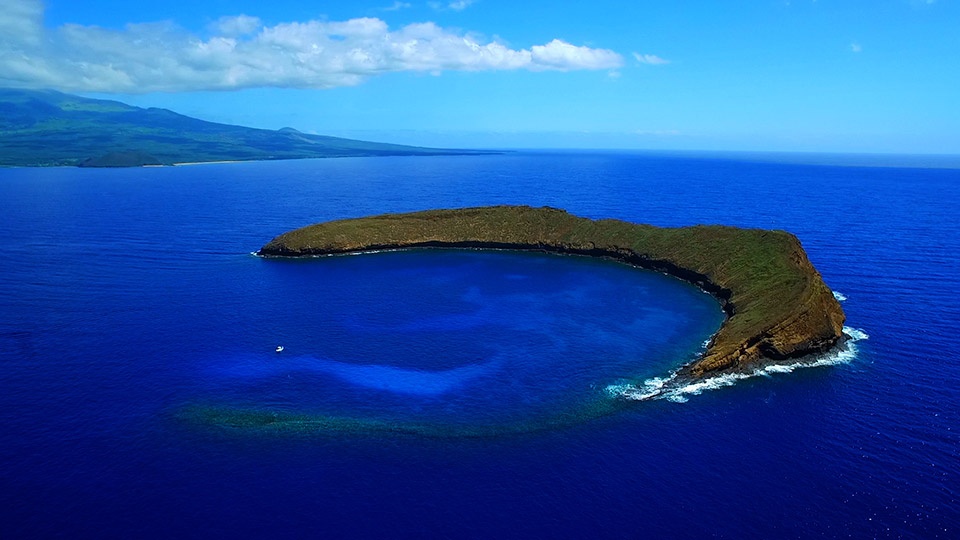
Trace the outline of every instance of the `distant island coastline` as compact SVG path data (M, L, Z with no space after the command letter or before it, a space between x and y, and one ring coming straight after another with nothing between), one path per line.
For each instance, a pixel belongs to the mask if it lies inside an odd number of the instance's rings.
M798 239L788 232L718 226L663 228L609 219L591 220L549 207L497 206L383 215L321 223L283 233L257 251L263 257L303 257L355 253L380 250L422 248L461 248L529 250L610 258L642 268L663 272L691 283L717 298L727 318L711 339L703 354L677 372L680 379L694 379L732 372L747 372L761 366L828 351L842 342L845 316L838 301L809 261Z
M0 167L80 166L85 167L132 167L203 163L339 157L472 155L500 154L504 152L461 149L428 148L307 134L290 127L277 130L259 129L204 121L164 109L135 107L116 101L91 99L53 91L8 89L0 89Z

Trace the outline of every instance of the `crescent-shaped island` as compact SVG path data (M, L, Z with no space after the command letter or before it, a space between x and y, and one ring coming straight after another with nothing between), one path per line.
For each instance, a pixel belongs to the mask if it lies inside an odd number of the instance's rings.
M455 248L529 250L609 258L641 268L663 272L693 284L716 297L727 317L702 354L679 370L677 378L694 379L725 373L750 371L769 363L776 363L829 350L842 342L845 316L837 300L808 259L798 239L788 232L720 226L663 228L611 219L592 220L550 207L494 206L381 215L319 223L282 234L263 246L257 254L266 257L306 257L413 248Z

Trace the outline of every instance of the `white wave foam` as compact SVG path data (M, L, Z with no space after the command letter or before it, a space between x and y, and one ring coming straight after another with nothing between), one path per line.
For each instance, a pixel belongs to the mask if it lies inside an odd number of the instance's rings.
M647 380L642 383L642 387L638 387L631 383L624 383L609 385L606 388L606 392L612 397L621 397L632 400L645 400L654 398L663 392L663 388L671 379L655 377Z
M853 341L859 341L869 339L869 335L862 330L850 327L844 327L843 332Z
M841 347L828 353L804 358L790 364L771 364L747 373L733 373L720 375L684 384L678 384L676 371L666 378L657 377L645 380L640 386L629 383L620 383L607 386L606 391L610 396L623 399L641 401L656 399L665 399L672 402L682 403L688 401L689 396L701 394L705 391L731 386L741 380L761 376L770 377L775 374L790 373L800 368L821 367L848 363L857 357L858 349L856 343L870 338L865 332L857 328L844 327L843 331L848 338Z
M843 294L837 291L832 291L832 293L836 300L840 301L838 302L843 302L847 300L847 297Z

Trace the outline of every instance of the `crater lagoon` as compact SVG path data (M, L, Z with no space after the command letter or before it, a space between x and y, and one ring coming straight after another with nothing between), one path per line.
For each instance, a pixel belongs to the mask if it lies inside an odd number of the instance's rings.
M219 330L201 341L218 344L193 361L197 368L197 396L188 413L196 422L299 431L327 429L408 431L433 435L492 435L557 427L607 414L622 406L608 388L661 376L694 357L724 318L717 301L694 287L671 277L613 262L581 257L499 251L468 251L430 249L294 260L247 260L226 283L260 282L256 291L219 292L216 296L242 296L244 304L224 310L238 314L228 331ZM282 343L283 353L276 353L274 343Z

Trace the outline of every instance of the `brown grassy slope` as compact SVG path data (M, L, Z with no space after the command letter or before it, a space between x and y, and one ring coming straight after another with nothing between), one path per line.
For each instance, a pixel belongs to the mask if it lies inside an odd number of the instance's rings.
M559 209L518 206L497 206L374 216L312 225L280 235L260 249L261 255L289 257L346 253L370 250L429 246L528 249L601 256L668 273L702 287L719 299L729 317L714 336L704 355L683 370L684 374L696 377L720 371L743 370L766 360L781 360L823 351L835 345L842 336L843 310L808 259L796 237L786 232L716 226L661 228L615 220L593 220L577 217Z

